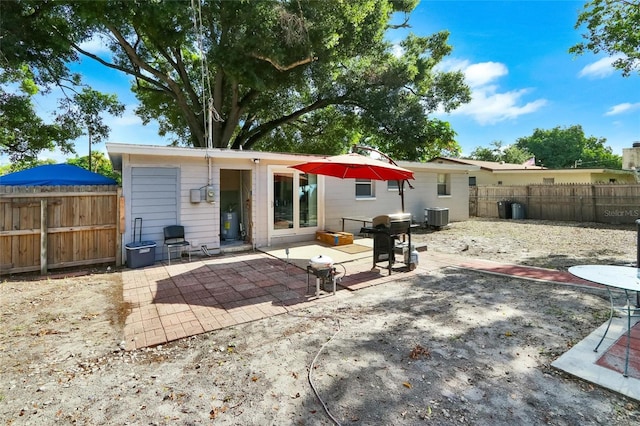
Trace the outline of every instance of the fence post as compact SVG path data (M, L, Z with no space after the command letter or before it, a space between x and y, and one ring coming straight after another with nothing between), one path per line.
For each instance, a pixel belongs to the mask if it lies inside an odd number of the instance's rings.
M591 193L592 213L593 217L592 217L591 221L596 222L598 222L597 207L596 189L595 185L591 185Z
M48 254L48 214L47 209L48 203L46 198L42 198L40 204L40 219L41 223L40 236L40 270L42 275L46 275L48 268L48 264L47 260Z
M115 252L115 261L116 267L122 266L122 235L125 231L125 208L124 198L122 195L122 188L118 187L116 191L116 226L115 245L116 243Z
M637 275L640 279L640 219L637 219L635 222L637 226L637 251L636 268L638 269L637 274ZM636 307L640 309L640 291L639 291L637 292L636 293Z

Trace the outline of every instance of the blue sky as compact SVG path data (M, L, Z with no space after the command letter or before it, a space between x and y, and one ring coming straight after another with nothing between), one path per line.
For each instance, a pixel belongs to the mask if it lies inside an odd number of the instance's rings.
M611 59L603 55L597 56L589 52L577 58L568 53L568 49L581 40L582 31L574 29L578 14L583 9L583 1L422 1L412 16L413 31L419 35L426 35L442 29L448 30L453 51L444 65L445 69L462 69L472 90L473 101L450 114L442 114L438 117L451 123L465 154L480 146L487 147L495 140L509 146L519 138L531 135L536 128L544 129L581 125L586 135L606 139L605 145L611 147L614 154L622 155L622 150L640 139L640 79L638 75L625 78L610 66Z
M428 35L441 30L449 30L453 52L442 64L442 69L463 71L472 90L473 101L450 114L440 113L436 117L450 122L463 149L463 155L468 155L477 147L489 147L493 141L501 141L505 146L514 143L517 138L531 135L536 128L544 129L581 125L586 135L606 139L605 145L611 147L614 154L622 155L622 150L640 139L640 76L623 77L610 66L611 59L603 55L597 56L589 52L577 58L567 52L570 47L581 40L581 31L573 28L584 1L486 1L422 0L410 19L411 31L418 35ZM109 140L113 142L164 145L168 143L157 135L157 125L144 126L134 114L136 99L129 91L129 79L87 59L74 69L84 74L84 80L98 90L108 93L117 93L128 109L124 117L105 119L112 129ZM38 107L45 111L55 107L55 101L50 97L37 99ZM76 143L76 150L80 157L89 153L85 136ZM396 31L388 35L392 42L399 41L407 31ZM64 161L60 154L46 152L42 156ZM104 144L98 144L92 149L104 151Z

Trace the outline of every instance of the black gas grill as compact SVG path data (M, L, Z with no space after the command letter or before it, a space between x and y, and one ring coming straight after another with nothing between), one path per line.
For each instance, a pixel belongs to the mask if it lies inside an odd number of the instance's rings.
M373 256L373 268L376 268L377 263L387 261L388 265L387 268L390 275L392 267L395 262L395 252L396 240L406 236L408 239L408 247L411 247L411 213L399 213L393 214L376 216L372 221L372 227L363 227L360 232L372 235L374 241Z

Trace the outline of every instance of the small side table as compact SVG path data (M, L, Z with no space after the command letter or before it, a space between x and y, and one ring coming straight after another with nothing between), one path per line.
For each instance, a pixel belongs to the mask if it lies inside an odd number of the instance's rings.
M610 327L615 309L611 289L615 289L624 290L627 303L626 307L619 308L627 313L627 339L624 377L628 377L628 367L630 342L631 316L640 316L640 310L636 314L636 308L632 307L629 291L640 291L640 269L632 267L605 265L580 265L568 268L568 270L572 275L592 282L606 286L610 300L610 314L607 326L601 340L595 348L593 352L597 352L599 347L604 340ZM630 313L633 309L634 313Z

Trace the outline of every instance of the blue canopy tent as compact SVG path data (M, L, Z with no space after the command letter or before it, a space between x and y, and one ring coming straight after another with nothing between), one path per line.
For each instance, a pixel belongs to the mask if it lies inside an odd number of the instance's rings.
M0 185L13 186L62 186L85 185L117 185L115 180L73 165L65 164L56 164L54 165L44 165L21 171L8 174L0 177Z

